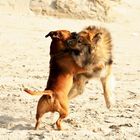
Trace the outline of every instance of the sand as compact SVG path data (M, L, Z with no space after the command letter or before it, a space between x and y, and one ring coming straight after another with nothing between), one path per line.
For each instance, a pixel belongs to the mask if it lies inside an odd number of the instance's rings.
M88 20L64 19L52 17L46 17L31 15L4 13L0 13L0 106L0 140L51 140L96 140L140 140L140 55L139 51L140 37L140 2L135 0L131 0L123 5L116 7L115 11L118 11L118 17L116 21L112 23L105 23L92 20ZM93 25L102 26L108 28L112 35L114 47L113 53L114 55L114 61L113 68L116 79L116 86L115 90L116 100L116 104L113 108L109 110L106 108L100 81L93 79L88 83L84 92L81 96L79 96L70 102L70 114L63 122L64 131L58 131L50 126L57 119L58 115L56 113L53 120L50 119L51 114L47 114L43 117L43 121L39 131L34 131L36 108L39 96L31 96L23 92L23 87L26 87L38 90L44 90L47 81L49 69L49 47L51 40L44 37L50 30L67 29L71 31L79 31L89 25Z

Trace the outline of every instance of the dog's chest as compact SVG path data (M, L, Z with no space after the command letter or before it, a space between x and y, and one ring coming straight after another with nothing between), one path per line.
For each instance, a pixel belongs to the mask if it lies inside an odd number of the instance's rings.
M100 78L105 76L106 74L106 69L104 68L101 70L93 70L92 73L86 73L83 75L89 79L92 78L90 79L95 78Z

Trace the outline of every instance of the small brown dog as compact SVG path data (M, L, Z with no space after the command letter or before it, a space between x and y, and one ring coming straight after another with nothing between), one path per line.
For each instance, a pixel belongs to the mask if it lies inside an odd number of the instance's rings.
M112 72L112 62L113 64L112 55L112 45L111 36L108 30L104 28L98 28L94 26L90 26L86 28L83 31L79 32L79 36L82 38L86 39L91 43L89 43L91 47L92 60L90 60L93 64L93 69L91 73L87 72L83 74L79 74L75 76L74 77L74 82L73 86L68 95L69 99L71 99L77 96L78 95L82 94L86 83L90 78L100 78L103 88L105 101L106 103L107 108L110 108L111 106L114 102L113 87L114 86L113 84L114 80ZM80 48L81 45L79 44L85 44L86 47L87 45L82 41L76 42L72 39L67 41L71 42L69 43L72 44L76 44L71 47ZM78 59L76 57L75 62L80 66L82 65L79 63L81 58L79 56ZM97 66L97 67L94 66L98 65Z
M24 91L32 95L43 95L40 99L38 103L36 117L37 123L36 121L35 129L38 129L41 119L41 118L45 113L50 112L58 112L60 115L57 121L56 122L57 127L60 131L62 129L61 122L68 114L69 105L68 104L68 94L73 84L73 76L76 74L80 73L84 73L88 71L93 67L91 63L89 62L82 64L84 62L81 62L82 66L78 66L75 62L74 58L79 59L78 57L81 57L81 53L82 55L83 53L83 57L91 56L91 52L86 50L90 50L90 46L84 44L80 44L82 49L73 49L69 46L67 50L62 48L66 48L66 44L64 43L64 37L60 38L60 35L58 35L57 39L53 40L53 46L51 43L51 51L50 68L50 72L47 85L45 91L32 91L28 89L24 89ZM69 37L67 36L65 39L70 37L71 37L71 33L70 35L69 32L65 33L67 32L64 31L62 36L66 36L64 34L66 33L67 35L69 34ZM54 39L53 33L50 33L45 37L50 36ZM87 54L85 56L84 53L85 53ZM86 57L84 60L86 61Z

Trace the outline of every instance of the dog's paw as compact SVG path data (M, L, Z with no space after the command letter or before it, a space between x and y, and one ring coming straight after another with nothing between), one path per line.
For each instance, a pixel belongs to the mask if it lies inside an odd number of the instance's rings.
M116 96L112 95L109 97L109 101L106 102L106 106L109 110L110 109L114 107L116 103L115 97Z

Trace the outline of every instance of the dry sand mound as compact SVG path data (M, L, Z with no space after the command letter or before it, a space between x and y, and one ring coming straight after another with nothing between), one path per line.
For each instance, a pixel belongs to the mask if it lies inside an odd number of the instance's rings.
M114 6L114 0L113 2L110 0L80 0L82 1L78 0L6 0L4 1L0 1L0 12L5 12L23 14L27 14L31 13L30 10L32 10L35 14L46 15L62 17L81 18L91 18L96 19L102 21L110 21L113 19L112 14L112 10ZM115 0L115 2L121 1L119 0Z
M110 8L108 0L107 2L103 0L97 0L93 1L85 0L81 1L77 0L63 0L65 1L59 0L55 0L51 1L41 0L42 1L36 0L32 0L31 3L31 9L35 12L40 13L44 15L46 14L55 16L54 15L66 17L83 18L87 17L88 18L93 18L105 20L107 19L108 13Z
M0 13L11 13L11 14L15 13L20 14L25 14L23 15L28 14L30 13L29 5L30 7L30 0L2 0L4 1L1 0L0 3Z

